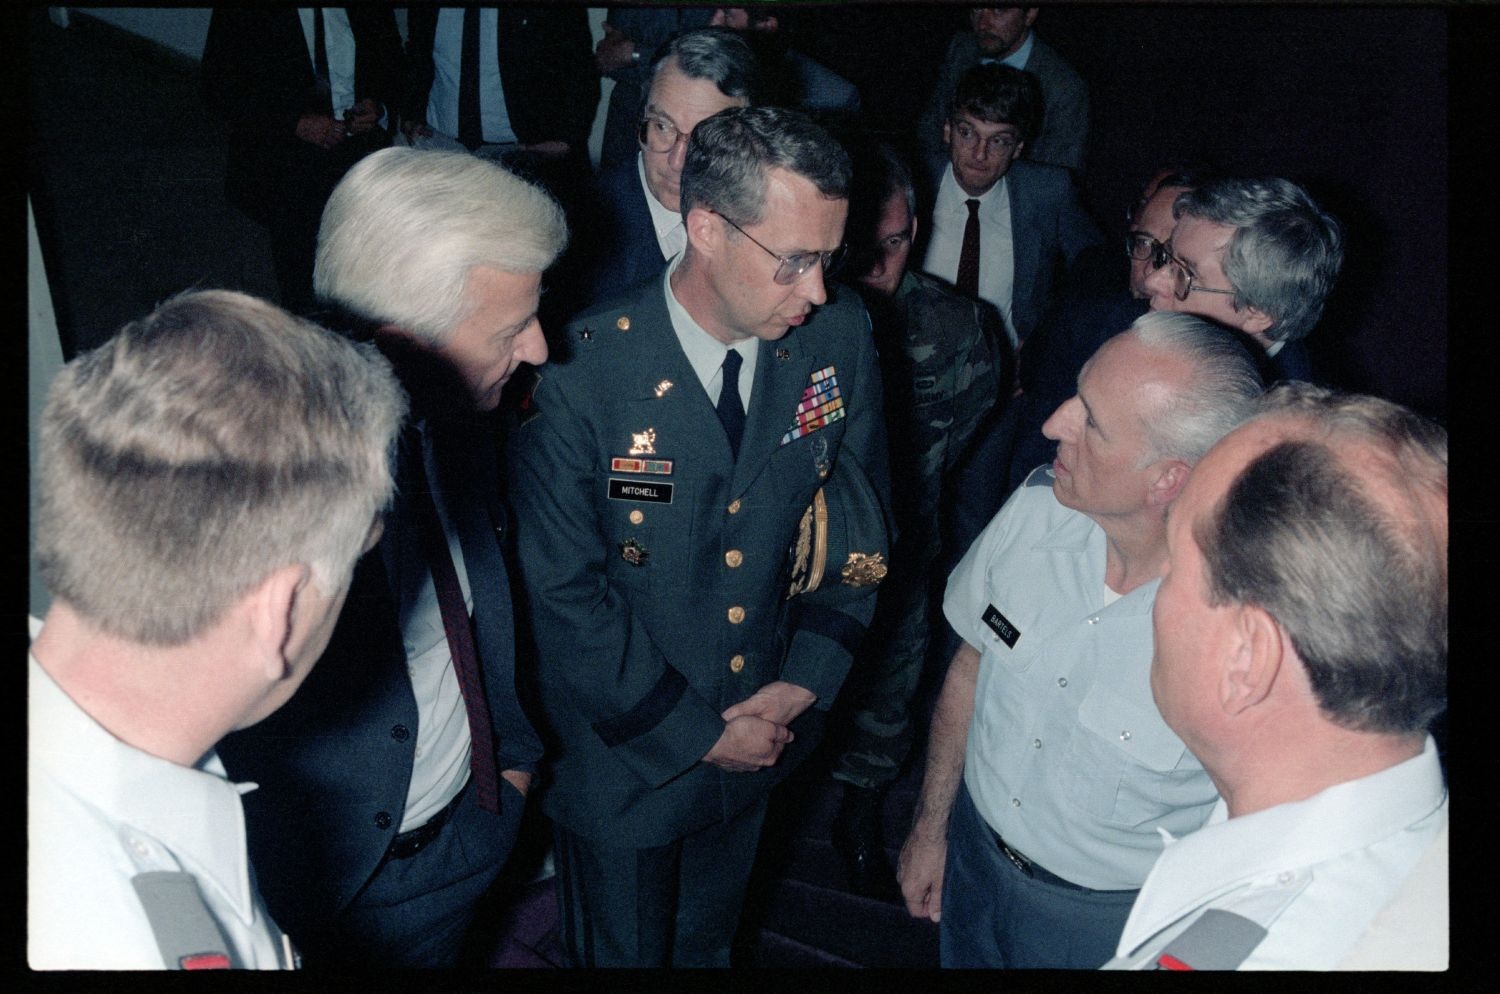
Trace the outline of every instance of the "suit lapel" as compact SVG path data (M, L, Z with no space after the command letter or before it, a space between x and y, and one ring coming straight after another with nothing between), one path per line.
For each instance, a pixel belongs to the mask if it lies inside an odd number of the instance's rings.
M732 492L736 498L749 488L780 444L780 439L793 424L798 404L814 370L817 357L805 352L800 334L793 330L777 342L761 341L757 358L756 377L739 456L732 479ZM778 350L786 350L787 359L776 358Z
M1039 251L1041 240L1037 235L1037 212L1033 197L1028 195L1025 165L1017 162L1009 169L1006 181L1011 217L1011 237L1014 262L1014 287L1020 288L1033 286L1040 268Z

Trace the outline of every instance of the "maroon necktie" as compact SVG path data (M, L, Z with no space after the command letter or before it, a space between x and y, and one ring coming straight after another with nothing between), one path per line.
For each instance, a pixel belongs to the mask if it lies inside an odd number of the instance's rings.
M965 201L969 214L964 230L955 286L961 293L974 298L978 297L980 234L978 212L980 200L971 198Z
M461 692L465 705L471 737L471 774L479 807L493 813L498 813L498 780L491 717L481 678L473 632L447 539L440 522L429 486L419 485L414 496L421 515L425 553L433 574L440 609Z

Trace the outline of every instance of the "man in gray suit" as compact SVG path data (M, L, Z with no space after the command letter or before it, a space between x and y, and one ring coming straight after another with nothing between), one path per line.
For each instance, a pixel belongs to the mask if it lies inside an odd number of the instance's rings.
M922 150L929 154L939 151L942 126L959 78L974 65L999 62L1034 74L1041 84L1045 113L1040 132L1026 154L1031 161L1063 166L1077 173L1082 170L1089 122L1088 90L1078 73L1031 30L1040 8L1034 7L974 7L970 13L971 31L958 33L950 43L931 98L917 129Z

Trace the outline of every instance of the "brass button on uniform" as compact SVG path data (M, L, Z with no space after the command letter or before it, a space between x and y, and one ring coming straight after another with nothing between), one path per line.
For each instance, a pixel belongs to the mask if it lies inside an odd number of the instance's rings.
M742 671L745 665L745 657L740 654L736 654L730 659L729 667L733 673L738 673Z
M738 513L741 507L741 501L737 499L728 505L727 509L729 514L733 515Z
M638 509L634 509L629 512L628 518L631 523L638 525L642 523L644 519L644 515L642 511Z
M628 331L631 326L631 319L627 316L622 316L617 319L616 325L619 330L624 331Z
M741 606L736 605L728 609L727 616L731 624L739 624L745 619L745 609Z
M741 551L736 549L731 549L726 552L724 556L726 565L731 568L737 568L743 563L743 555Z

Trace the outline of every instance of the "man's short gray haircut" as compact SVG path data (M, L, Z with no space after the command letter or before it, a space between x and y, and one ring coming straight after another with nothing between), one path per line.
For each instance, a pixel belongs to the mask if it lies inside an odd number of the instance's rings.
M1178 197L1174 204L1174 217L1190 216L1237 229L1226 248L1223 263L1224 274L1235 292L1234 308L1255 307L1275 321L1266 334L1274 341L1291 341L1307 337L1316 325L1340 269L1343 256L1343 231L1337 219L1321 209L1302 187L1281 177L1247 179L1225 178L1210 181Z
M1192 364L1193 376L1183 388L1170 392L1156 409L1143 418L1150 451L1146 463L1169 457L1194 465L1217 441L1253 414L1263 390L1263 382L1246 347L1230 332L1205 319L1183 312L1151 311L1138 318L1126 331L1147 347L1172 352Z
M499 166L465 153L394 147L375 152L358 162L335 188L323 213L313 282L318 296L372 322L391 324L435 344L467 317L471 303L464 297L469 271L483 266L514 274L542 273L567 246L567 228L562 209L548 193Z
M659 46L651 61L651 70L642 82L643 107L649 98L650 89L669 59L674 59L677 70L687 77L712 82L725 97L744 99L747 105L756 105L763 98L764 84L759 63L749 43L743 34L724 27L706 27L677 33Z
M406 398L384 357L258 299L218 289L181 294L65 366L54 380L40 425L37 548L41 575L53 595L105 633L144 645L180 645L212 627L236 601L277 569L297 562L310 565L316 585L330 597L346 586L374 518L391 497L394 440L406 410Z
M830 134L799 111L770 107L729 108L701 122L692 133L681 178L681 213L685 219L695 205L710 209L744 226L763 221L768 171L773 168L785 169L810 181L824 198L848 200L852 169L848 153Z
M1425 731L1446 706L1448 610L1447 437L1443 428L1398 405L1375 397L1343 394L1296 381L1273 386L1262 403L1260 417L1301 422L1284 440L1250 462L1229 488L1217 509L1198 523L1194 537L1205 559L1210 603L1254 604L1269 612L1288 635L1304 665L1322 711L1335 723L1359 731L1404 735Z

